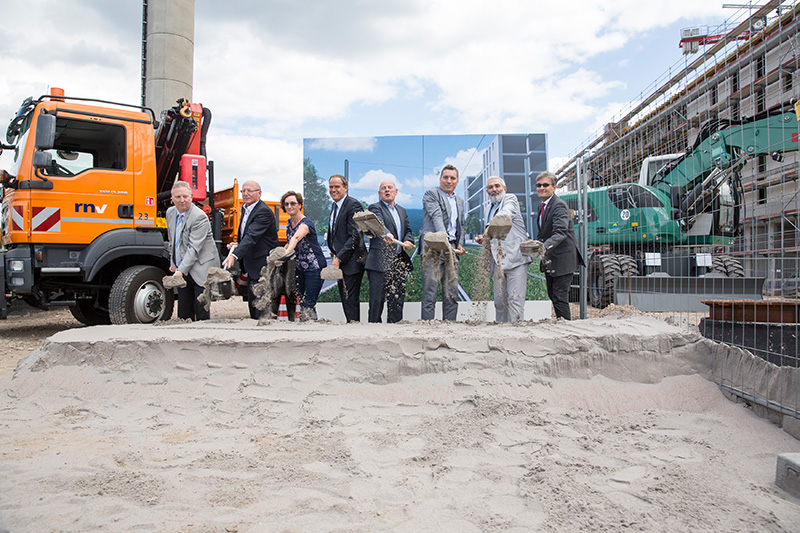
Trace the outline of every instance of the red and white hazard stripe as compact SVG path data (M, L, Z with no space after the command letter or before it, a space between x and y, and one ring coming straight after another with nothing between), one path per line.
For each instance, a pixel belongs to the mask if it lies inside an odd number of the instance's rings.
M11 213L11 227L12 231L24 231L24 214L22 206L13 206Z
M61 219L60 208L46 207L32 207L32 231L49 232L59 232Z

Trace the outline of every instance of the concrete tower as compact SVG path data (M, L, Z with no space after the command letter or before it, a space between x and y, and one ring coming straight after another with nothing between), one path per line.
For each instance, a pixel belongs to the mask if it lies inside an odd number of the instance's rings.
M144 0L143 89L143 103L154 110L157 115L163 110L173 106L180 97L191 100L193 84L194 20L195 0Z

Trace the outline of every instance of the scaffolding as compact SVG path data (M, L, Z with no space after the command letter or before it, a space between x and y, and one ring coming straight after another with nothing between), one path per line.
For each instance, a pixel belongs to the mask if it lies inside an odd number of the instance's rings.
M582 316L586 316L586 300L596 308L621 303L649 311L671 311L681 324L700 329L705 336L749 350L739 358L715 362L719 384L736 397L800 419L800 358L798 346L800 303L800 190L798 186L798 154L800 130L795 104L800 98L800 22L797 3L775 0L740 11L718 28L689 29L682 32L683 66L674 66L584 145L557 171L559 192L572 210L587 262L585 281L573 294L582 297ZM663 222L649 227L661 232L662 240L644 230L644 207L661 212ZM698 161L706 157L685 175L696 176L673 185L677 161ZM732 141L723 156L737 160L728 166L720 164L713 144L718 139ZM780 386L772 386L765 376L785 372ZM727 179L733 192L725 204L720 190ZM752 357L768 366L759 366L746 357Z
M800 97L800 85L797 78L800 65L798 3L788 7L780 1L772 1L759 9L741 13L739 23L691 62L688 55L682 70L670 70L665 81L655 81L654 90L606 125L601 133L575 153L557 172L560 186L575 190L576 164L581 156L585 162L591 188L638 181L642 164L646 157L683 153L691 147L703 125L714 119L740 121L786 110ZM728 252L740 261L749 275L764 277L779 286L781 279L794 277L799 271L800 233L798 229L798 153L792 152L773 158L765 154L752 158L741 171L744 196L741 234Z

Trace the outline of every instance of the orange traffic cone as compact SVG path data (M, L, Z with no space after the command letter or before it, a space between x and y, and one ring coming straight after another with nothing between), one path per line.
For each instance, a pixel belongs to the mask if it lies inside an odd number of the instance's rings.
M278 312L278 320L288 321L288 312L286 307L286 303L285 296L281 294L279 307ZM297 302L295 309L295 321L299 320L300 310L299 299L298 297Z

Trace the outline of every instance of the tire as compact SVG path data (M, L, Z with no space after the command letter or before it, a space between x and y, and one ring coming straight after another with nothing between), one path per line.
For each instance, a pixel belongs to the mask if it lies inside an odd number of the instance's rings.
M738 260L733 258L729 256L722 256L722 258L725 268L727 276L733 278L744 278L744 269L742 264Z
M158 267L139 265L124 270L118 277L112 286L109 301L110 320L114 324L151 323L161 319L165 320L171 318L174 302L174 292L165 290L162 284L162 279L166 274Z
M106 325L111 324L111 319L107 310L100 308L97 304L97 297L90 299L77 300L75 305L69 307L70 311L75 319L87 326L102 325Z
M742 265L738 260L726 255L719 255L712 257L712 271L727 277L738 278L744 277L744 269Z
M620 268L620 276L625 277L631 277L639 275L638 265L636 261L633 257L626 255L617 255L616 258Z
M591 306L597 308L604 308L614 301L614 281L616 277L620 275L620 266L615 256L603 254L593 254L589 262L588 285L588 299Z

